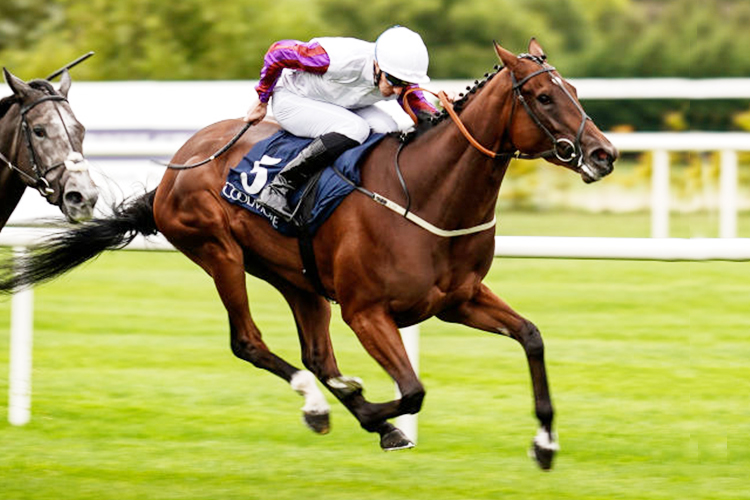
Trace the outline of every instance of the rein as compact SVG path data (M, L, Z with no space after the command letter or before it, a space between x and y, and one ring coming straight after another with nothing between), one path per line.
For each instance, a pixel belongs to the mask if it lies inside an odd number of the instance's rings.
M16 166L0 151L0 159L7 165L9 169L14 171L21 176L31 183L35 188L38 183L38 179L35 177L27 173L23 170Z
M416 125L418 118L407 103L406 97L411 93L417 91L427 92L437 98L454 123L472 146L485 155L493 159L504 158L529 159L546 158L554 156L564 163L571 164L577 158L577 167L581 166L583 159L580 141L586 122L590 118L567 90L558 77L552 76L552 82L560 87L583 117L574 141L567 138L556 138L535 114L521 93L521 89L526 82L539 75L555 71L555 67L545 65L544 60L528 54L523 54L518 57L531 60L544 67L524 77L521 81L517 81L514 72L510 71L513 86L512 88L515 98L513 104L515 108L516 101L520 101L527 113L538 127L549 137L553 145L552 149L538 154L526 154L516 151L509 153L501 153L493 151L485 147L474 138L460 118L444 91L435 92L419 87L413 87L406 90L403 95L404 109ZM559 145L564 145L569 151L567 155L560 151ZM513 111L511 111L511 121L513 117Z
M231 148L252 125L250 122L246 122L237 134L226 144L216 152L204 160L191 164L185 165L161 162L156 160L151 160L156 163L171 169L182 170L192 169L207 164L223 154Z
M525 77L519 82L512 71L510 72L513 84L514 100L513 105L518 100L535 123L552 140L553 146L550 150L537 154L525 154L518 151L511 153L501 153L490 150L473 137L456 112L446 93L442 90L436 93L420 87L413 87L406 90L403 95L404 109L416 125L418 118L407 103L406 97L411 93L417 91L426 92L436 97L461 132L471 145L483 154L493 159L503 158L532 159L555 156L564 163L571 163L578 157L578 167L582 162L580 140L586 122L589 118L580 106L565 88L559 78L553 76L551 81L561 87L566 95L575 105L581 114L582 120L574 142L566 138L556 138L539 119L528 104L521 93L522 86L535 76L556 71L552 66L543 66L541 69ZM450 230L438 228L410 211L410 197L400 171L398 158L404 144L397 151L395 160L396 170L407 200L406 208L377 193L355 184L335 168L333 169L341 178L374 201L395 212L431 233L441 237L454 237L472 234L493 228L497 224L495 215L490 221L469 228ZM230 149L250 127L251 123L246 123L243 127L228 143L215 153L202 161L185 165L156 162L169 168L181 170L196 168L210 162ZM545 65L544 61L534 56L525 54L518 56ZM564 156L558 149L560 143L571 149L568 156Z
M437 93L420 87L412 87L405 91L403 97L404 103L407 103L406 98L410 93L417 91L426 92L438 98L441 104L456 125L465 137L470 143L474 147L484 154L493 159L503 155L490 150L479 143L471 134L463 123L454 109L452 104L443 90L438 91ZM416 124L418 120L411 107L407 105L404 109L414 122Z

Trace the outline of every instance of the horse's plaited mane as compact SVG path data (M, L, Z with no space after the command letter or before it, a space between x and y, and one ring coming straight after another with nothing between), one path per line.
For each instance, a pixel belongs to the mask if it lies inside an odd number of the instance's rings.
M48 95L57 95L58 93L50 83L49 81L41 79L36 79L28 82L28 85L32 88L43 92ZM18 97L14 94L0 99L0 119L2 119L12 106L18 103Z
M473 86L467 86L465 93L459 94L459 99L453 102L453 108L459 114L468 101L476 92L482 88L498 74L504 67L496 64L492 73L486 73L483 80L475 80ZM417 137L429 130L450 116L444 109L427 120L420 122L413 131L406 134L401 135L401 140L406 143L410 142Z

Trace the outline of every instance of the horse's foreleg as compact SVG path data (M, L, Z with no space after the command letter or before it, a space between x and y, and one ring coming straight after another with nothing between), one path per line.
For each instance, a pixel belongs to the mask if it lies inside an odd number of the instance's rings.
M441 320L459 323L475 328L508 336L518 341L523 347L527 357L531 375L535 400L536 415L541 425L538 433L534 439L532 451L541 468L550 470L554 456L559 447L552 429L553 416L554 414L549 391L544 358L544 347L542 337L535 325L520 315L482 283L477 294L469 301L439 315Z
M20 200L25 191L26 186L14 172L14 170L2 168L0 171L0 192L2 192L2 199L0 203L0 230L4 227Z
M360 391L349 391L346 387L339 388L329 381L328 386L350 410L360 422L363 428L371 432L378 432L381 437L381 447L385 450L409 448L415 445L399 430L386 421L406 413L413 414L420 410L426 392L411 365L396 324L390 316L380 309L372 309L353 313L344 311L343 315L345 320L353 330L366 350L396 382L402 395L401 399L383 403L371 403L365 400Z

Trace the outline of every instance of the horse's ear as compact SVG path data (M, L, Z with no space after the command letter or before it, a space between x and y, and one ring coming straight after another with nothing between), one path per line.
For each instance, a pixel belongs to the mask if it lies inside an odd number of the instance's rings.
M512 70L517 65L518 59L516 55L500 46L497 41L493 41L495 51L498 56L505 66Z
M15 76L9 71L4 66L3 71L5 80L14 93L19 96L23 97L29 93L30 88L26 82Z
M71 86L72 80L68 70L66 68L61 75L61 83L58 92L67 98L69 90Z
M530 40L528 50L531 55L536 56L543 59L547 59L543 49L539 43L533 36Z

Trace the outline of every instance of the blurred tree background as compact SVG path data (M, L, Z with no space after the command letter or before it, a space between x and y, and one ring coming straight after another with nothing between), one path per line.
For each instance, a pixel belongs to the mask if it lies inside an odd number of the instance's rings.
M403 24L421 33L431 51L430 75L435 79L477 79L497 62L490 45L494 38L511 51L524 52L530 37L538 37L553 63L567 77L683 77L696 78L750 76L750 3L746 0L368 0L183 0L173 3L156 0L4 0L0 5L0 62L24 79L43 76L87 51L94 50L98 55L75 69L75 78L82 80L212 80L257 79L265 51L274 40L289 38L306 40L316 36L350 36L372 40L391 24ZM742 127L733 115L747 109L750 102L695 102L643 101L624 107L618 102L590 102L585 105L605 129L625 124L636 129L670 129L683 122L700 129L730 129Z

